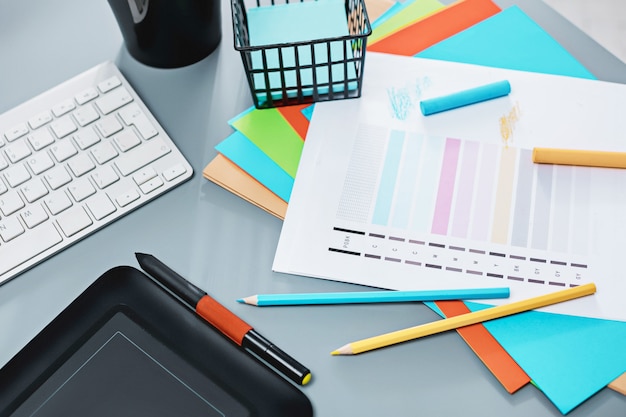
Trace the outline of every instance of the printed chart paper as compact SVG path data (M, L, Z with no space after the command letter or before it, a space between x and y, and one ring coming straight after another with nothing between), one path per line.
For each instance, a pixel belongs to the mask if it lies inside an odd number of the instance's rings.
M545 308L543 311L626 321L626 310L621 306L620 295L626 293L626 281L622 276L621 250L626 242L626 222L621 221L626 209L626 170L532 164L531 155L533 146L623 151L623 105L626 101L626 85L440 61L370 53L362 98L317 104L309 129L273 266L275 271L342 281L389 289L424 289L511 286L511 299L488 301L489 305L510 302L593 281L599 289L595 295ZM510 80L512 90L509 96L426 117L419 112L419 101L504 79Z

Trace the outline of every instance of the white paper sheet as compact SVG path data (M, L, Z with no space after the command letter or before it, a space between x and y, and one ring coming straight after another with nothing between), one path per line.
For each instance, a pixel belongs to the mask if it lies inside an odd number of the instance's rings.
M430 289L510 286L511 298L485 301L489 304L507 303L593 281L597 287L597 294L542 309L553 312L626 321L624 260L626 253L626 170L532 164L531 153L534 146L626 151L626 85L368 52L362 98L316 103L273 265L275 271L391 289ZM511 83L511 95L426 117L419 112L419 101L505 79Z

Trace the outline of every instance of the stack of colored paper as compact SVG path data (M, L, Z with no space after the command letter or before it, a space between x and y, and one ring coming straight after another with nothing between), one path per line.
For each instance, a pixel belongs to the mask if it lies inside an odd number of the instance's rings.
M626 365L623 353L626 348L626 323L546 313L532 312L523 316L511 317L483 325L475 325L458 331L509 393L513 393L531 380L565 415L606 385L626 395L626 376L618 377L626 372ZM393 4L373 0L367 3L374 29L368 43L368 51L390 53L520 70L594 79L595 77L518 7L502 10L490 0L461 0L446 7L435 0L413 0ZM229 121L235 132L217 146L218 155L203 171L205 177L280 218L284 218L305 138L312 106L263 110L249 109ZM476 303L447 302L427 304L443 316L450 316L485 307ZM596 358L592 361L580 362L578 357ZM528 328L532 329L533 341L528 340Z

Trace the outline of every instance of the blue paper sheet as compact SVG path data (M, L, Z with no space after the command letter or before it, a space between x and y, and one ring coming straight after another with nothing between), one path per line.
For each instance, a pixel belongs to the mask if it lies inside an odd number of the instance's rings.
M417 57L436 59L510 69L558 75L564 75L583 78L594 79L596 77L582 65L566 50L517 6L513 6L463 31L420 52Z
M245 136L240 131L236 131L216 146L216 150L223 154L223 155L250 175L283 200L288 203L293 185L294 179L290 176L282 169L270 158Z

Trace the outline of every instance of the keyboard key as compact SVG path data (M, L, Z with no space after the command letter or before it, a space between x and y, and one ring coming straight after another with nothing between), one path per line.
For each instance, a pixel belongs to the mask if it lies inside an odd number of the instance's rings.
M96 110L95 110L91 104L85 106L78 109L73 112L73 115L77 121L80 126L85 126L91 123L100 118L100 116Z
M88 172L92 170L96 167L94 163L91 159L88 154L80 154L69 160L68 164L67 164L70 170L74 175L76 177L80 177Z
M114 213L117 209L111 201L106 193L99 193L88 200L86 204L88 209L96 220L101 220L109 215Z
M141 144L141 140L137 136L133 130L127 129L118 134L114 136L114 140L118 147L122 152L126 152L131 149Z
M99 170L93 173L91 177L99 188L103 189L116 182L119 180L119 177L113 168L109 165L97 169Z
M140 187L141 191L145 194L148 194L154 191L160 187L164 184L163 180L159 177L155 177L141 185Z
M59 117L75 109L75 107L76 107L74 103L71 99L67 99L58 103L57 105L53 106L52 111L54 115L54 116Z
M14 188L22 184L31 178L31 176L24 164L18 164L6 169L4 172L4 176L8 183L10 187Z
M60 118L51 123L51 128L57 137L57 138L61 139L74 132L78 129L75 124L69 115Z
M98 108L102 113L106 115L118 109L131 102L133 99L126 88L122 87L116 89L105 95L97 99L95 103Z
M71 207L72 203L68 196L64 193L57 193L50 195L44 199L44 203L52 215L56 215Z
M53 167L54 163L51 157L45 152L41 152L35 154L28 158L27 162L30 168L36 176Z
M18 139L13 143L5 148L5 153L11 163L15 163L23 159L31 154L30 149L24 140L25 139Z
M114 88L115 88L121 85L121 81L120 80L117 76L113 76L99 83L98 84L98 88L102 93L106 93Z
M142 169L133 175L133 179L137 185L140 185L153 178L157 176L157 174L154 168L150 167L145 167L147 168Z
M27 123L20 123L20 124L11 128L4 133L5 138L10 142L15 140L26 134L29 130L26 124Z
M76 206L69 209L56 218L57 223L60 227L65 236L70 237L91 225L93 222L85 210L80 206Z
M52 223L46 222L30 231L27 238L18 238L6 245L0 246L0 274L3 274L11 270L58 244L62 242L61 236Z
M138 199L139 199L140 196L138 192L134 189L130 189L125 192L121 194L120 194L116 197L116 201L120 207L124 207Z
M19 221L17 217L10 217L4 219L0 221L0 237L4 242L8 242L18 236L24 233L24 229Z
M31 229L49 219L49 217L45 210L41 204L34 204L21 211L20 215L26 226Z
M68 190L74 199L75 201L79 202L92 195L97 191L92 184L91 184L87 178L78 180L74 181L68 188Z
M110 116L96 123L96 127L101 135L106 138L109 137L123 129L123 127L116 117Z
M25 207L25 205L23 201L19 195L16 190L10 190L0 196L0 210L4 216L8 216Z
M146 143L140 147L129 152L121 156L115 163L115 164L123 176L126 176L147 165L148 164L170 152L170 148L165 143L162 139L158 138L154 140Z
M79 152L74 145L69 139L64 139L66 140L61 140L56 142L50 149L52 154L58 162L62 162L75 155Z
M70 175L67 171L63 166L58 166L51 169L44 174L44 178L51 189L55 190L70 182L72 179Z
M49 111L44 111L29 119L28 123L32 129L36 129L44 125L52 120L52 116Z
M172 166L163 171L162 175L168 182L174 180L188 171L185 168L182 164L176 164Z
M150 139L158 134L158 132L146 116L141 110L138 104L134 103L133 102L119 111L119 114L123 121L129 126L135 126L141 136L145 140Z
M78 146L83 150L87 149L100 141L100 139L96 132L92 129L88 128L77 133L73 137Z
M91 153L94 157L98 164L102 165L118 156L118 153L111 143L107 142L104 142L95 146L91 149Z
M45 129L41 129L34 132L28 136L28 140L31 145L36 152L52 144L55 140L52 134L49 130Z
M74 98L79 105L82 105L98 97L98 93L95 88L91 87L90 87L86 89L77 94L76 94Z
M40 178L35 178L22 186L20 189L26 200L30 203L32 203L39 199L48 194L48 190Z

